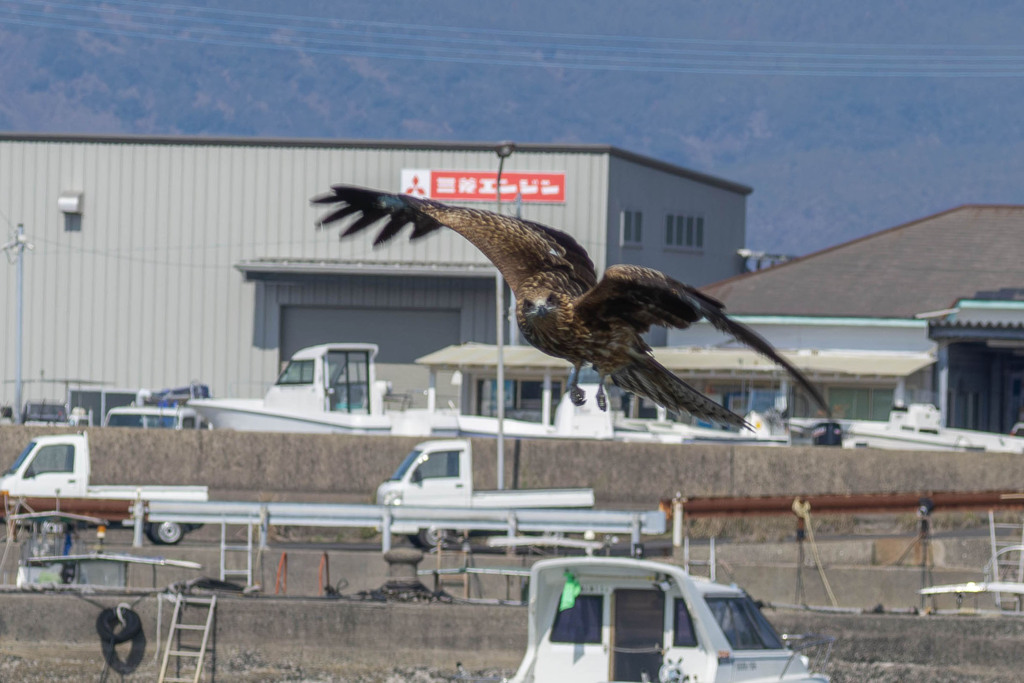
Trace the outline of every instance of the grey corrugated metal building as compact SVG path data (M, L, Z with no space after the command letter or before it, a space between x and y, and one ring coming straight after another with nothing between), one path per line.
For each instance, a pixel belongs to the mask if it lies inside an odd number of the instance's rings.
M62 398L66 379L98 381L112 386L161 388L201 379L220 396L258 396L275 378L281 363L297 348L325 341L378 342L378 376L415 390L427 371L408 366L417 357L451 343L495 341L494 271L473 247L455 234L438 234L412 244L401 238L374 250L369 237L339 241L337 231L317 232L310 198L338 182L396 191L427 191L438 197L493 208L496 144L244 139L213 139L0 134L0 220L6 231L21 223L34 249L24 256L23 376L27 381L58 380L26 386L26 398ZM743 270L736 250L744 245L747 187L607 146L524 144L503 163L503 210L568 231L590 251L599 272L610 263L627 262L650 265L697 286L720 280ZM0 317L4 331L0 368L4 381L0 403L12 403L15 372L15 267L4 268Z

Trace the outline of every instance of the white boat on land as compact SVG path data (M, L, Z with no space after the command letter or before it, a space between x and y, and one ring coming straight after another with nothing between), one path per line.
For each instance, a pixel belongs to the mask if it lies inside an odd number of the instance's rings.
M187 404L214 428L234 430L321 433L384 434L448 437L497 436L499 429L496 417L459 414L445 410L384 410L387 383L376 381L374 360L379 347L366 343L328 343L301 349L295 353L275 383L262 399L198 398L189 400ZM788 440L784 427L779 431L770 429L760 415L752 414L747 418L757 429L739 432L684 424L663 420L615 420L611 411L601 411L591 399L582 406L573 405L566 394L560 400L552 424L504 418L501 431L508 438L560 438L641 441L659 443L721 442L784 443ZM580 384L589 397L597 394L597 384Z
M392 421L383 409L384 386L375 380L374 361L378 348L375 344L346 343L331 343L301 349L295 353L274 384L262 399L207 398L190 400L188 404L217 429L232 429L242 431L262 431L328 433L389 434L392 430Z
M534 564L530 572L527 650L511 683L581 683L617 681L703 681L825 683L830 679L822 673L831 654L832 638L825 636L781 636L773 629L756 604L743 590L689 575L679 566L653 561L604 557L575 557L541 561Z
M847 448L869 447L873 448L907 450L982 451L1024 454L1024 437L971 430L944 427L941 423L941 414L935 406L928 404L910 404L892 409L887 421L852 420L842 423L843 431L842 445Z

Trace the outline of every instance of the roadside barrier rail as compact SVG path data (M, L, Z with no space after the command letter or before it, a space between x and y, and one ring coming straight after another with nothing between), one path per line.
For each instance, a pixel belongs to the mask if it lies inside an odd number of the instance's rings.
M571 509L497 509L389 506L348 504L212 501L149 501L144 512L148 521L205 524L259 525L259 547L267 547L268 527L272 525L362 528L373 528L382 533L382 552L391 550L391 533L410 533L409 529L425 529L429 528L505 532L510 538L525 533L561 533L630 534L633 547L640 545L642 535L665 534L666 520L662 511L638 511Z

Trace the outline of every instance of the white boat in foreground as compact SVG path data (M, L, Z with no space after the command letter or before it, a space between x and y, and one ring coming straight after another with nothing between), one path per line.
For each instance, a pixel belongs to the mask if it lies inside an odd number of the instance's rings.
M778 635L749 596L742 589L691 576L678 566L653 561L604 557L576 557L540 561L532 566L530 577L527 651L511 683L583 683L615 681L703 681L823 683L830 679L822 673L831 652L832 638L821 636L786 637Z

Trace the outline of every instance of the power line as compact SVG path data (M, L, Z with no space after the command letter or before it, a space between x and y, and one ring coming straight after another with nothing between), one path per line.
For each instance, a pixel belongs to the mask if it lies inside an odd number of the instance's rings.
M164 252L174 249L182 252L189 251L195 253L208 252L220 249L231 249L238 250L259 247L264 249L294 245L294 242L283 240L275 242L262 242L258 245L254 244L237 244L221 243L199 247L156 247L135 249L130 251L93 249L75 246L43 238L35 239L36 244L51 247L68 253L85 254L122 261L152 266L162 266L176 268L187 268L199 270L220 270L234 266L221 264L203 264L187 261L175 261L154 259L145 254L155 251ZM40 257L48 254L46 249L38 249Z
M964 44L948 43L848 43L836 42L776 41L671 37L629 36L609 34L593 34L447 26L394 22L359 20L349 18L333 19L329 17L204 7L200 6L136 0L108 0L103 4L133 7L145 6L165 10L183 10L188 12L271 19L275 22L271 26L280 27L282 21L310 22L316 24L320 30L332 31L320 28L325 21L333 21L358 26L405 29L421 32L429 31L484 35L559 39L586 39L604 42L610 41L636 43L657 42L680 44L721 45L737 45L767 47L789 47L839 49L926 49L987 51L1022 50L1022 45ZM10 0L27 4L55 5L54 0ZM80 7L92 9L97 6L87 3L79 3Z
M638 39L621 36L616 39L631 42L716 45L799 46L804 52L782 52L684 49L659 47L622 47L565 43L529 43L457 38L430 33L459 31L469 35L499 34L519 37L597 40L607 36L504 31L345 20L340 23L415 30L417 34L375 33L347 29L290 25L286 22L324 21L314 17L145 3L121 3L137 8L119 14L108 7L41 0L11 0L3 10L8 14L0 23L119 36L225 46L412 61L633 72L756 75L924 77L1018 77L1024 74L1024 54L1003 54L1010 46L933 46L856 44L838 46L844 49L889 49L887 54L806 51L807 46L822 47L818 44L719 41L694 41L687 39ZM245 20L206 18L137 10L140 6L280 20L275 24ZM69 9L86 13L72 17L9 7L15 4ZM986 52L982 54L908 54L900 51L927 49ZM100 12L111 13L113 23L94 15ZM412 40L416 44L396 45L395 39ZM139 19L162 19L163 23L148 23ZM346 36L350 38L323 38L318 35ZM281 35L281 31L295 31L300 35ZM111 28L112 23L133 28ZM167 25L168 18L178 23Z
M290 15L251 12L112 0L104 5L82 4L49 0L8 0L17 4L64 8L110 15L115 22L169 30L166 24L140 24L131 21L135 17L183 19L188 22L197 21L216 27L237 27L265 29L275 32L285 30L334 36L356 36L374 39L400 39L421 42L442 42L445 47L454 44L482 45L494 48L495 42L491 35L498 34L542 38L570 38L578 40L613 40L647 44L661 43L715 45L734 44L801 47L803 52L744 51L686 48L646 47L634 45L627 47L537 41L501 43L506 46L534 49L545 48L568 52L583 50L600 53L622 53L625 58L639 53L654 55L708 55L733 58L767 57L792 59L807 58L838 60L931 60L961 62L992 62L1022 60L1024 55L987 54L969 55L929 54L892 54L808 52L809 47L827 47L831 50L842 49L885 48L890 49L953 49L990 52L1022 49L1020 47L962 46L867 45L776 43L679 39L675 38L643 38L536 32L518 32L487 29L464 29L424 25L361 21L345 19L340 22L345 24L406 29L405 33L386 32L368 33L364 30L357 30L323 27L323 19ZM132 10L120 13L107 4L122 4L136 8L141 5L165 10L169 7L199 11L253 15L276 19L274 23L182 17L165 12ZM480 38L464 38L429 35L437 31L487 35ZM281 21L316 21L318 25L310 27L287 25ZM247 37L263 37L267 35L248 31L227 33ZM180 28L212 34L214 29L199 29L186 23ZM335 44L336 39L308 38L311 42ZM25 12L33 16L52 18L51 14L44 12ZM358 46L369 43L347 43ZM501 54L526 54L521 52Z

